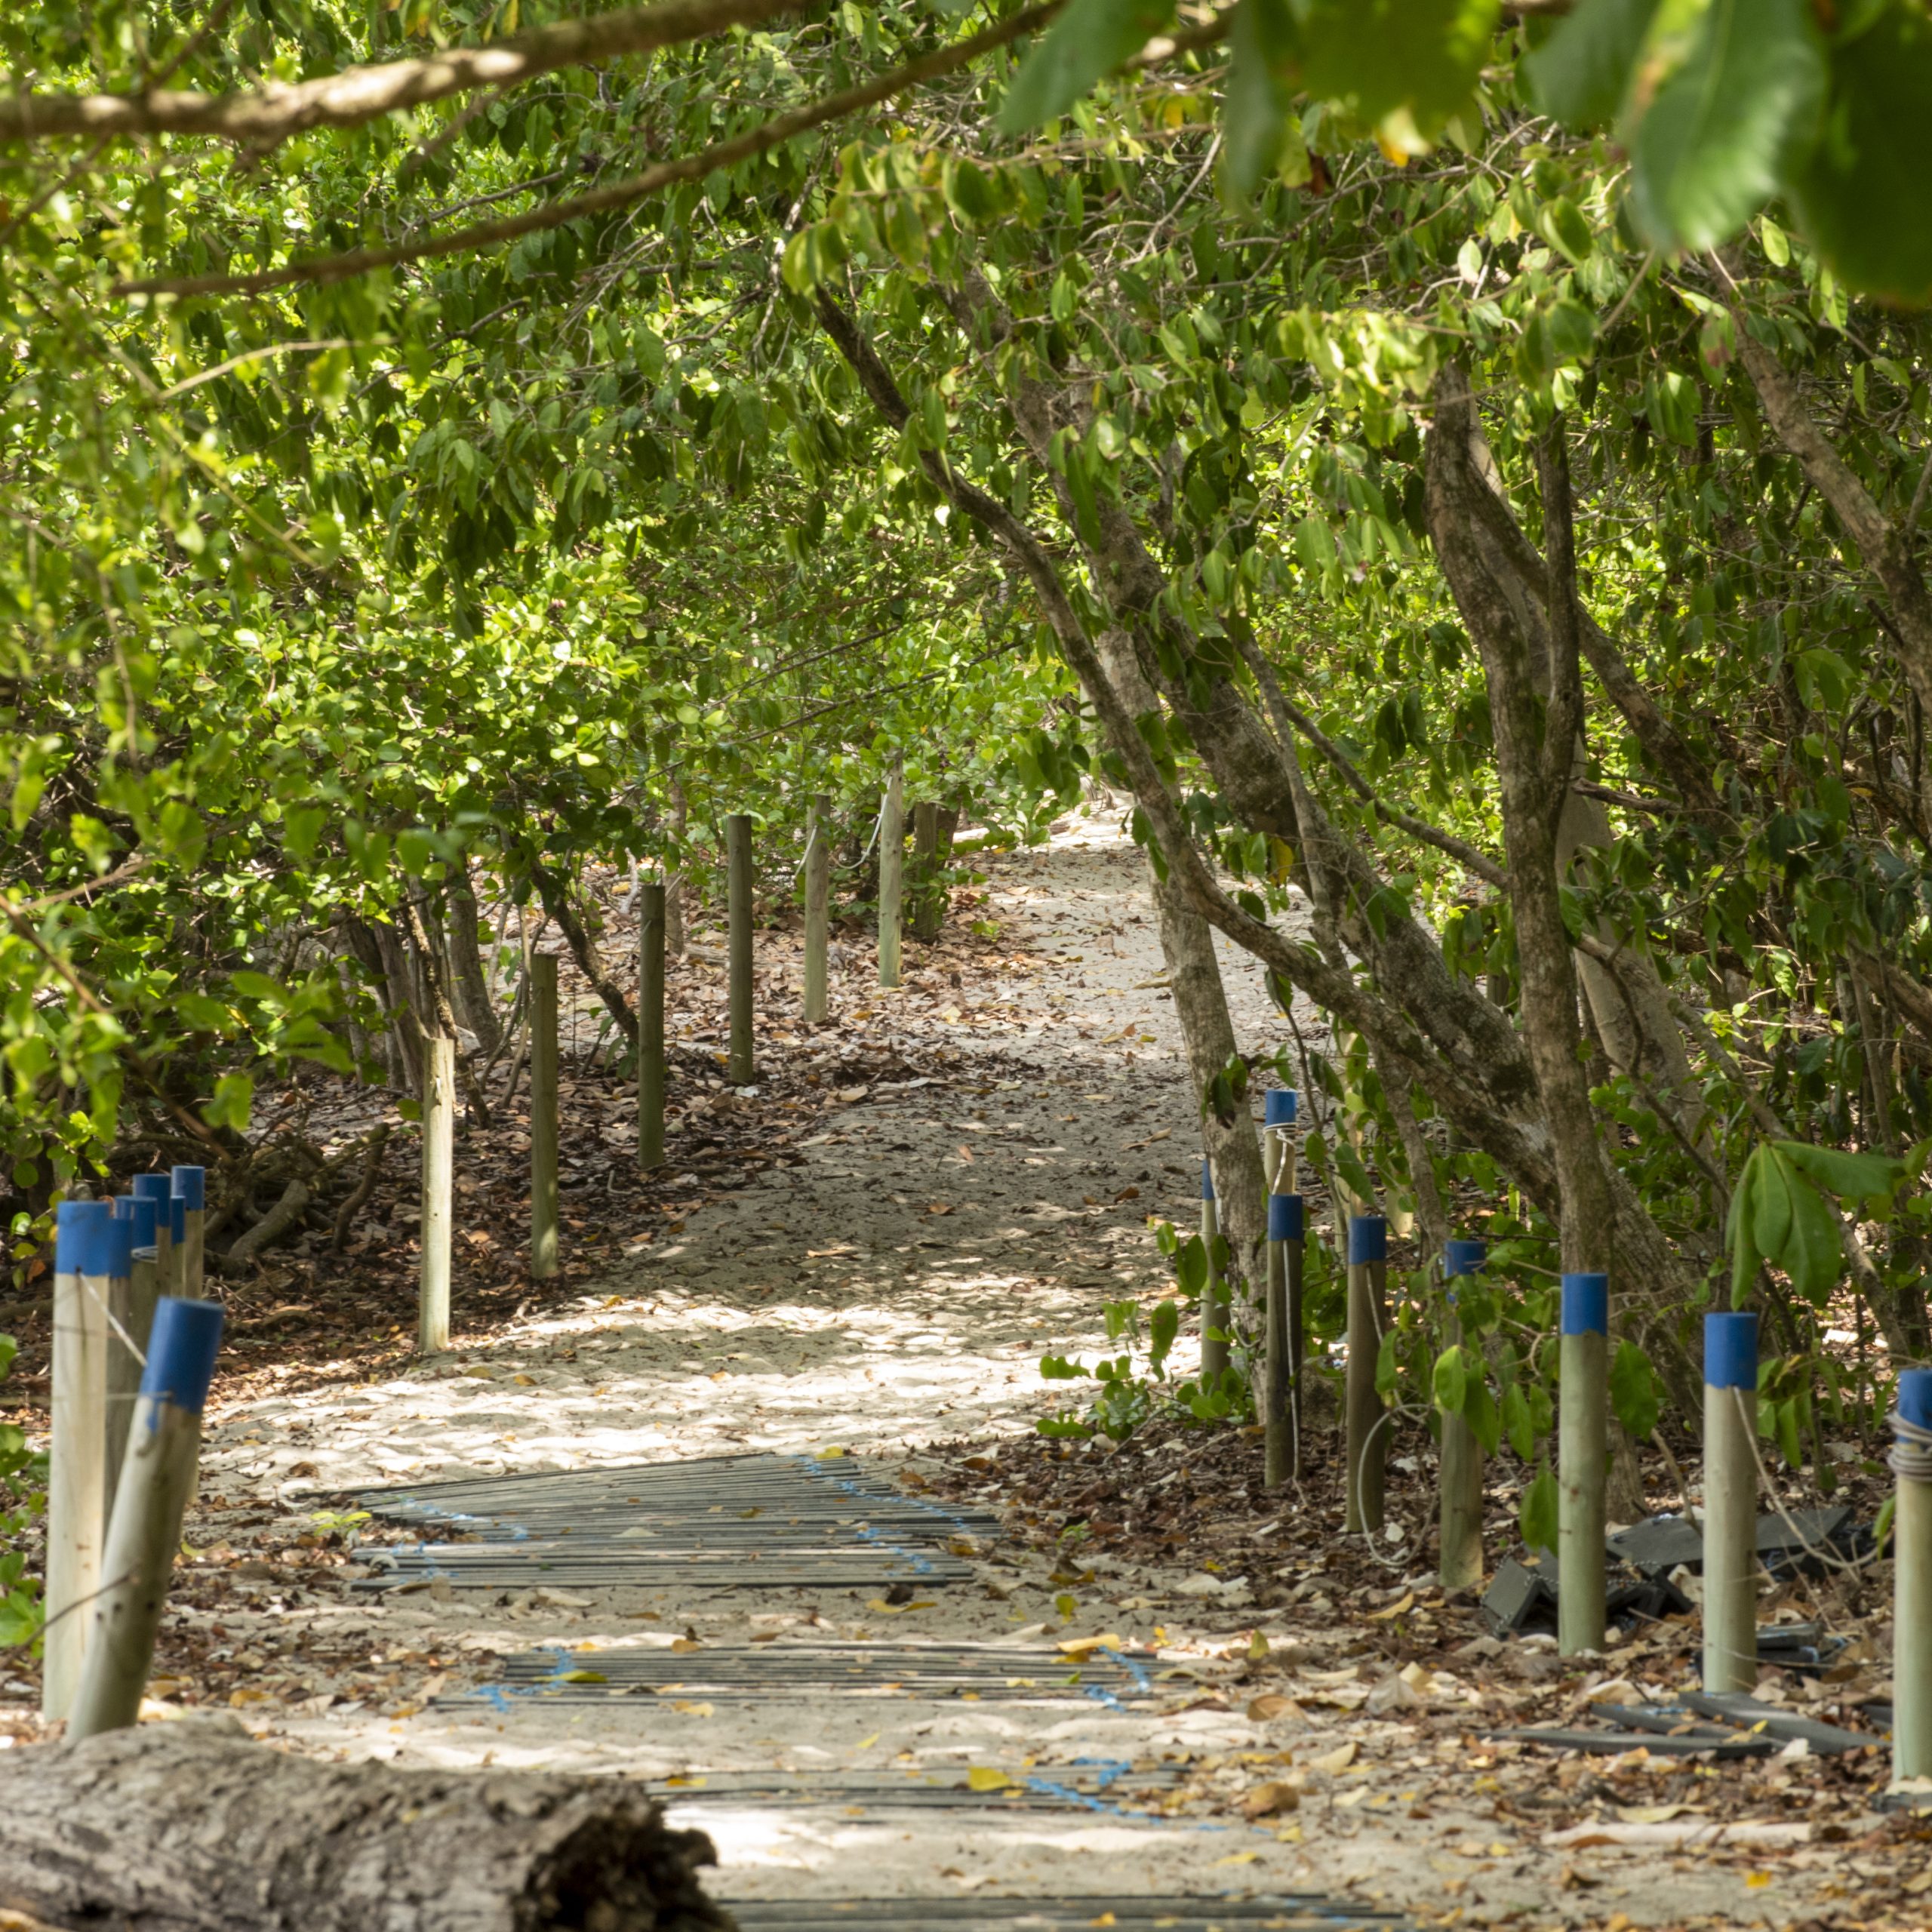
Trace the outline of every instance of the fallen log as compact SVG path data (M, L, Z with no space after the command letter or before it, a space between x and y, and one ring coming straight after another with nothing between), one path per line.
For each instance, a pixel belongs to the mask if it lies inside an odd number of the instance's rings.
M192 1719L106 1733L77 1744L35 1746L0 1755L0 1906L60 1927L111 1932L712 1932L732 1922L699 1888L697 1868L716 1861L703 1833L666 1829L658 1807L625 1780L525 1771L398 1770L380 1764L328 1764L265 1747L214 1719Z

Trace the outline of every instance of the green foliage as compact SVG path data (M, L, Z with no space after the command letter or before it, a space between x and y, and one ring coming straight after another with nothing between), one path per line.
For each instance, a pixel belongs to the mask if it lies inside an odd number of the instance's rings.
M1046 1380L1091 1379L1098 1385L1084 1414L1069 1411L1036 1423L1038 1432L1050 1437L1086 1439L1099 1432L1116 1441L1125 1440L1155 1412L1159 1386L1166 1382L1165 1364L1178 1331L1180 1306L1173 1299L1158 1302L1148 1320L1143 1366L1137 1367L1134 1356L1143 1343L1140 1303L1128 1299L1108 1303L1103 1310L1109 1342L1126 1341L1128 1347L1117 1357L1102 1358L1092 1365L1053 1355L1041 1358L1040 1373Z
M29 1450L24 1433L14 1423L0 1424L0 1647L26 1647L38 1654L45 1613L40 1580L26 1574L26 1555L18 1545L35 1519L45 1515L48 1471L46 1453ZM0 1378L5 1375L17 1354L17 1345L11 1337L0 1336Z
M1761 1143L1746 1161L1732 1199L1727 1233L1732 1256L1732 1305L1742 1308L1751 1297L1758 1266L1767 1261L1786 1272L1799 1295L1822 1307L1838 1277L1842 1265L1841 1223L1831 1201L1836 1196L1854 1209L1868 1204L1881 1213L1904 1177L1905 1168L1897 1160L1790 1141Z

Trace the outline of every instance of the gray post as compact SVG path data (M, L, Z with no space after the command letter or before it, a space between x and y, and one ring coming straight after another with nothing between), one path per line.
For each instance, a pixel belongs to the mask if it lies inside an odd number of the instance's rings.
M419 1352L426 1354L445 1351L449 1344L456 1084L454 1041L446 1036L432 1034L424 1037L424 1075L422 1120L422 1174L420 1234Z
M1905 1369L1899 1375L1890 1462L1897 1478L1893 1532L1894 1574L1893 1783L1932 1778L1932 1369Z
M558 963L555 955L538 954L531 959L530 1009L531 1145L531 1158L530 1272L533 1280L549 1279L558 1272L559 1244L558 1172L560 1135L558 1106Z
M1564 1656L1603 1649L1605 1624L1607 1276L1601 1273L1576 1272L1561 1275L1558 1430L1558 1650Z
M108 1536L101 1590L91 1607L85 1660L66 1734L70 1742L137 1722L187 1501L196 1477L201 1417L223 1324L220 1303L168 1297L157 1303L152 1337Z
M1474 1590L1480 1587L1484 1571L1483 1523L1484 1456L1481 1445L1465 1414L1444 1411L1439 1418L1441 1429L1439 1512L1439 1583L1445 1592ZM1445 1339L1449 1346L1460 1345L1463 1334L1456 1308L1455 1281L1473 1275L1487 1263L1487 1244L1479 1240L1451 1239L1445 1244L1443 1261L1447 1312Z
M202 1299L205 1291L205 1223L206 1169L202 1165L177 1165L171 1171L172 1195L183 1201L180 1278L182 1294L189 1299Z
M81 1680L87 1625L85 1607L98 1588L103 1542L108 1302L112 1279L130 1273L132 1224L116 1221L107 1202L69 1201L57 1206L52 1348L50 1463L47 1514L42 1714L49 1721L66 1718Z
M728 1078L735 1086L750 1085L755 1078L753 1038L752 852L751 818L745 814L733 814L725 820L728 863L729 1035Z
M663 882L644 882L640 888L637 1073L639 1165L646 1172L663 1164L666 1072L664 1036L666 888Z
M813 798L804 865L804 943L802 1019L808 1024L823 1023L827 1017L831 797L820 794Z
M881 815L878 851L878 978L881 988L897 988L900 985L905 823L903 764L896 758L889 776Z
M1201 1303L1201 1381L1204 1392L1217 1386L1229 1364L1229 1347L1225 1338L1231 1315L1225 1285L1214 1257L1219 1232L1218 1215L1210 1161L1204 1156L1201 1167L1200 1234L1208 1262Z
M1376 1377L1386 1317L1386 1221L1381 1216L1360 1215L1350 1218L1348 1235L1346 1363L1345 1386L1345 1445L1347 1458L1345 1531L1350 1533L1380 1531L1383 1525L1387 1434Z
M1755 1691L1758 1677L1756 1572L1757 1470L1755 1451L1758 1318L1755 1312L1707 1313L1704 1322L1704 1519L1703 1536L1703 1688L1708 1694ZM1903 1647L1904 1626L1895 1632L1895 1646Z
M110 1277L107 1312L105 1433L103 1531L111 1520L115 1486L131 1423L135 1397L140 1385L149 1328L158 1291L158 1201L150 1193L118 1197L113 1204L115 1218L130 1224L131 1262L127 1274Z

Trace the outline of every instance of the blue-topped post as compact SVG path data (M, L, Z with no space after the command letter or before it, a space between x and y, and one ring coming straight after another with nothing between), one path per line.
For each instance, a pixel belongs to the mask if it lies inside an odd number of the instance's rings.
M1386 1435L1382 1398L1376 1387L1377 1369L1386 1322L1386 1221L1379 1215L1356 1215L1349 1221L1347 1254L1347 1337L1345 1393L1346 1492L1345 1531L1373 1533L1383 1527Z
M113 1205L115 1219L131 1224L131 1264L126 1275L110 1278L107 1314L103 1531L111 1519L115 1486L128 1435L136 1395L140 1386L149 1324L160 1291L159 1244L164 1201L149 1192L115 1198Z
M178 1275L180 1294L189 1299L202 1299L205 1287L205 1223L206 1169L200 1165L176 1165L171 1169L172 1197L181 1201L182 1232L180 1242L181 1259Z
M1484 1574L1483 1520L1484 1454L1466 1412L1444 1410L1440 1415L1439 1582L1445 1593L1478 1589ZM1478 1272L1487 1263L1487 1245L1481 1240L1452 1238L1445 1242L1443 1254L1446 1308L1444 1332L1446 1346L1460 1348L1463 1334L1457 1306L1456 1282Z
M1756 1393L1758 1384L1758 1316L1749 1312L1706 1314L1704 1322L1704 1520L1703 1534L1703 1687L1709 1694L1753 1691L1757 1683L1756 1502Z
M111 1203L68 1200L57 1206L52 1344L50 1463L48 1493L42 1712L49 1721L66 1718L80 1683L87 1626L82 1609L98 1588L103 1546L108 1302L112 1278L128 1273L131 1226L115 1220Z
M1203 1387L1216 1386L1229 1365L1229 1346L1226 1337L1232 1315L1225 1284L1216 1260L1216 1247L1220 1233L1217 1203L1210 1161L1204 1155L1201 1164L1201 1200L1200 1234L1207 1257L1207 1272L1202 1296L1201 1366Z
M1274 1191L1269 1195L1266 1255L1266 1354L1263 1386L1265 1486L1278 1487L1299 1472L1303 1264L1304 1250L1304 1204L1302 1195L1292 1191ZM1284 1172L1292 1179L1292 1152L1284 1168L1278 1162L1272 1169L1278 1181Z
M177 1278L178 1260L174 1251L172 1209L173 1183L171 1174L145 1174L135 1176L131 1183L131 1192L136 1198L149 1198L156 1202L155 1240L158 1294L179 1294Z
M1932 1779L1932 1369L1912 1368L1900 1372L1893 1418L1894 1444L1890 1461L1898 1481L1893 1529L1895 1602L1894 1659L1893 1783Z
M219 1303L171 1297L159 1300L107 1541L101 1587L93 1605L84 1669L66 1729L70 1741L134 1724L137 1719L187 1502L195 1479L202 1418L222 1330L224 1313Z
M1599 1272L1565 1272L1561 1278L1558 1565L1559 1653L1566 1656L1602 1650L1605 1629L1605 1604L1608 1277Z
M1276 1088L1265 1092L1263 1145L1264 1177L1270 1194L1291 1195L1297 1191L1297 1154L1292 1133L1297 1119L1298 1101L1295 1089Z

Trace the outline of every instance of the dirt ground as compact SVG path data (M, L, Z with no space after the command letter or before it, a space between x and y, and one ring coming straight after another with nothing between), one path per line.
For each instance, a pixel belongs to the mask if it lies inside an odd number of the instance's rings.
M648 1200L618 1192L626 1137L615 1085L580 1067L583 1106L566 1126L575 1272L538 1289L512 1264L513 1176L479 1167L467 1177L484 1232L458 1282L456 1346L420 1362L359 1304L327 1326L331 1281L356 1262L316 1251L232 1293L243 1340L274 1336L263 1302L292 1296L298 1349L243 1351L224 1364L149 1709L155 1719L232 1721L294 1750L430 1764L528 1764L689 1778L689 1821L717 1839L721 1897L1314 1891L1442 1924L1586 1927L1932 1925L1932 1869L1918 1826L1872 1810L1884 1763L1791 1755L1746 1764L1541 1756L1487 1734L1687 1680L1695 1632L1675 1626L1580 1666L1559 1664L1546 1641L1498 1644L1432 1586L1432 1451L1420 1429L1398 1441L1389 1537L1345 1545L1333 1481L1264 1492L1252 1436L1161 1425L1121 1449L1049 1444L1033 1426L1078 1386L1041 1381L1044 1352L1098 1353L1103 1302L1161 1294L1171 1279L1146 1223L1198 1213L1198 1136L1138 854L1105 820L1081 818L1041 849L991 859L975 919L995 930L910 953L905 989L879 992L869 944L841 944L828 1026L795 1024L796 940L764 934L761 1086L700 1085L715 1046L719 974L697 967L678 980L682 1095L717 1125L710 1167L673 1173ZM355 1491L459 1474L554 1470L761 1451L841 1456L901 1485L999 1512L1004 1532L972 1548L974 1580L902 1605L863 1591L357 1591L377 1524L353 1520ZM882 1638L1058 1645L1104 1634L1158 1651L1165 1694L1146 1703L779 1695L762 1700L465 1701L512 1654L550 1644L592 1660L607 1647ZM705 1776L774 1770L956 1772L984 1801L937 1810L700 1801ZM1035 1810L1001 1797L1011 1780L1086 1760L1164 1774L1158 1801ZM1223 961L1243 1048L1274 1051L1281 1026L1248 961ZM1831 1690L1767 1680L1770 1694L1828 1712L1884 1690L1881 1636ZM29 1675L0 1684L14 1734L34 1735ZM718 1146L762 1159L741 1186L721 1184ZM389 1209L383 1240L408 1252L407 1204ZM1490 1551L1506 1552L1509 1508L1497 1502ZM1884 1594L1836 1605L1859 1629Z

